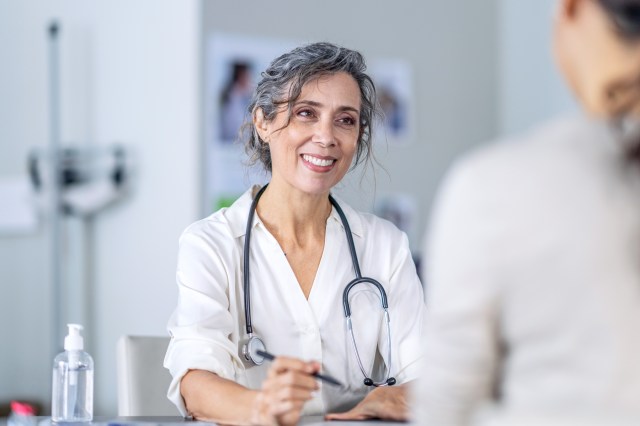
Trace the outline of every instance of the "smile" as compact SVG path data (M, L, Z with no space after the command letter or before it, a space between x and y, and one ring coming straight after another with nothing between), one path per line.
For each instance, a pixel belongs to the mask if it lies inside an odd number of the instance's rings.
M303 154L302 157L304 160L316 166L323 167L327 167L332 165L336 160L334 159L321 159L307 154Z

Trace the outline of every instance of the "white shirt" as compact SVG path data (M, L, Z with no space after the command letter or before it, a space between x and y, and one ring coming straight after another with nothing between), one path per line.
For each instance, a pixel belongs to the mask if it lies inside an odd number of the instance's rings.
M482 149L455 165L439 195L427 248L426 275L427 302L422 379L416 387L415 416L423 424L451 425L466 424L475 409L487 402L497 402L506 411L529 414L604 411L620 412L640 407L640 164L630 164L608 125L580 117L553 122L521 138Z
M270 353L320 361L322 372L338 379L346 388L339 389L320 382L321 392L305 405L304 415L347 410L361 400L370 389L363 385L364 378L358 366L346 326L343 310L343 289L355 276L343 226L334 207L327 221L324 250L310 294L306 299L286 258L275 238L269 233L256 213L252 227L250 254L252 323L254 334L260 336ZM247 217L252 199L251 191L247 191L238 201L187 228L180 239L177 274L179 293L178 305L167 326L172 338L165 359L165 365L174 377L167 395L185 415L185 408L180 393L180 380L189 369L207 370L253 389L259 389L268 369L268 364L246 368L239 356L239 341L246 337L243 283L243 251ZM389 222L369 214L360 214L340 201L351 228L362 274L380 281L387 294L391 321L392 357L391 372L399 384L416 378L424 304L423 293L410 252L406 235ZM380 360L387 357L387 335L378 289L368 284L358 284L349 292L354 332L365 371L378 381L385 377Z

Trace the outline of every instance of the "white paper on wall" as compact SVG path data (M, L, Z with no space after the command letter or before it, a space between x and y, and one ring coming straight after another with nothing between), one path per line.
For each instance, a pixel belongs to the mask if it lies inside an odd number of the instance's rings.
M37 212L32 189L28 177L16 176L14 177L4 177L0 178L0 236L18 235L31 233L37 231L38 221Z

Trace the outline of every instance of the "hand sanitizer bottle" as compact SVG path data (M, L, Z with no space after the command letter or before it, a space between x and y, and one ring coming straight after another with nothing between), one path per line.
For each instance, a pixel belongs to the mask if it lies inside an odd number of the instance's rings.
M94 364L90 355L83 351L83 337L79 334L83 327L77 324L68 324L69 332L64 341L64 351L56 356L53 363L52 416L52 422L90 422L93 417L93 384Z

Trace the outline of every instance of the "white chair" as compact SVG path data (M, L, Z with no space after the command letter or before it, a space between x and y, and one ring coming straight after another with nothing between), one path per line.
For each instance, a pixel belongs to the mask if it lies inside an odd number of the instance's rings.
M166 395L171 379L169 372L163 366L163 361L169 342L169 337L141 336L124 336L120 338L117 345L118 416L180 416L177 408L168 400Z

